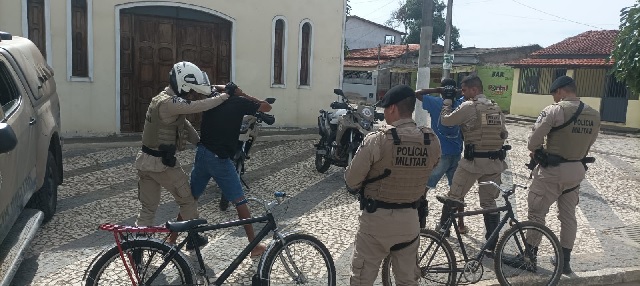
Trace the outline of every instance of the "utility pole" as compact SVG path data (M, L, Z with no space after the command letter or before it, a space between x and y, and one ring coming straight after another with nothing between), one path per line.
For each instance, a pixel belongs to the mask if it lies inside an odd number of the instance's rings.
M451 65L454 58L450 58L451 63L445 63L445 58L450 54L451 48L451 38L452 16L452 5L453 0L448 0L447 7L446 21L445 36L444 46L443 67L443 78L449 78L450 76Z
M433 25L433 0L423 0L422 11L422 23L420 37L420 46L418 64L418 72L417 76L416 89L422 89L429 88L430 78L430 70L429 66L430 64L432 43ZM418 126L427 126L427 112L422 107L421 101L416 101L416 106L414 114L414 119Z

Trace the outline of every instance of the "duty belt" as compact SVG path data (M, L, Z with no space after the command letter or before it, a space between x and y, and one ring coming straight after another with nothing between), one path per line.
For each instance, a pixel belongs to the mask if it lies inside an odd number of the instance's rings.
M474 152L473 155L474 158L482 158L499 159L502 151L490 151L488 152Z
M390 203L373 199L367 198L369 199L361 198L361 209L363 209L370 213L375 212L378 208L387 209L403 209L412 208L417 209L420 205L420 200L410 203Z
M142 147L142 151L145 153L150 155L154 157L164 157L164 156L166 153L166 151L160 151L154 150L144 145Z
M496 151L480 152L475 152L475 144L466 144L464 149L463 156L466 160L472 160L475 158L488 158L493 160L497 159L502 160L506 160L506 152L511 149L511 145L503 145L501 149Z

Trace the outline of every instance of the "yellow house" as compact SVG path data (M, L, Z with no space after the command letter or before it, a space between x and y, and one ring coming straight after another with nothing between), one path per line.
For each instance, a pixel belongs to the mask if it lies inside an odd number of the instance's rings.
M277 97L272 113L277 117L276 126L308 127L316 125L316 111L327 106L333 100L332 89L341 85L346 0L320 0L298 1L279 0L263 1L242 0L226 1L193 0L189 1L85 0L4 0L0 12L0 30L29 38L36 43L54 70L61 103L63 134L67 136L90 136L138 132L142 130L145 112L151 98L168 84L168 72L173 63L184 60L193 62L207 72L212 82L219 84L234 81L246 92L259 98ZM191 116L192 121L199 121L198 116Z
M640 102L637 94L630 92L624 83L618 81L609 72L614 64L607 60L613 49L618 30L603 30L599 31L588 31L555 44L531 54L529 58L507 64L515 67L513 85L518 88L512 93L511 108L511 114L537 117L540 111L546 106L553 103L553 99L549 94L549 88L552 82L557 78L564 75L574 78L578 89L576 94L586 103L600 111L602 120L609 124L635 128L640 128Z

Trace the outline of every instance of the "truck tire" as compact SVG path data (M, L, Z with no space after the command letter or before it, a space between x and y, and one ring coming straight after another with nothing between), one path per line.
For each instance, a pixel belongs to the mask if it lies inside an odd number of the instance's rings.
M58 184L56 183L58 178L57 171L57 167L54 155L49 150L48 155L44 182L42 186L30 199L26 207L41 210L44 214L44 218L43 223L46 223L51 220L56 210L57 204L57 190Z

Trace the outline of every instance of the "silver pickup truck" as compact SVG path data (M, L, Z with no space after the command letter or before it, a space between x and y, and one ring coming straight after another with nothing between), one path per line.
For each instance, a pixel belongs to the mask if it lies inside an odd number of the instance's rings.
M56 210L57 200L57 187L61 184L63 177L62 156L60 134L60 105L52 70L48 65L36 46L26 38L16 37L0 31L0 213L0 285L9 285L22 260L23 253L32 240L41 224L51 220Z

